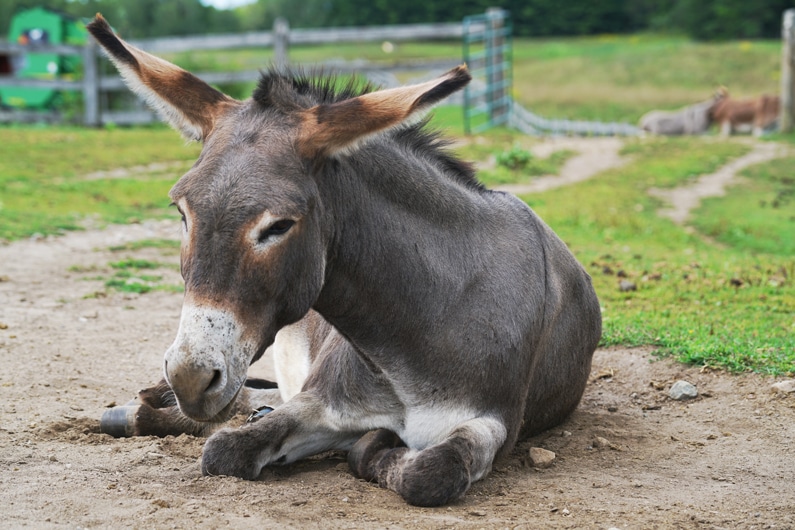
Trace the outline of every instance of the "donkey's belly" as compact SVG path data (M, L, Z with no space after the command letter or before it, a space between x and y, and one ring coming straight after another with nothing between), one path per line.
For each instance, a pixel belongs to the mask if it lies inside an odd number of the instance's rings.
M465 422L476 418L477 414L471 409L449 405L439 405L437 406L422 406L407 408L403 428L395 430L402 440L412 449L421 450L444 440L456 427Z

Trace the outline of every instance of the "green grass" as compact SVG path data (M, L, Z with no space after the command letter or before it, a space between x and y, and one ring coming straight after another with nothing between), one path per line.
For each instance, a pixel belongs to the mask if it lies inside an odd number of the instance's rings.
M559 118L635 122L646 112L655 108L672 109L709 98L717 87L723 85L736 97L779 92L780 41L735 41L716 43L694 42L683 37L651 35L629 35L554 39L516 39L514 47L514 97L523 105L537 113L550 118Z
M179 253L180 245L180 241L172 239L143 239L145 240L134 241L123 244L110 247L108 249L114 252L127 251L134 251L149 248L159 249L163 255L171 255Z
M709 98L718 86L726 86L733 95L743 97L779 91L780 41L695 42L684 37L651 34L533 39L521 38L513 40L514 98L529 109L549 118L636 122L642 114L654 108L672 109ZM329 60L362 60L385 63L426 59L463 60L459 42L428 42L398 43L393 53L386 54L379 43L343 43L332 46L295 46L290 48L290 60L296 64L314 64ZM265 68L272 59L271 49L244 49L228 52L200 51L170 55L169 59L190 70L199 71ZM235 87L235 96L243 97L249 93L254 84ZM400 81L407 82L417 73L399 74Z
M688 183L696 173L705 173L744 153L748 147L731 142L718 143L705 139L632 140L625 151L634 157L634 162L579 185L550 191L526 199L569 245L590 272L603 307L604 327L602 345L654 345L660 354L671 354L683 361L740 371L751 370L777 374L795 373L795 266L792 255L759 254L740 242L726 248L707 242L699 233L692 233L655 214L660 203L646 194L648 187L668 187ZM737 221L750 215L763 215L758 207L750 207L734 213ZM622 291L618 285L622 279L635 283L636 291Z
M172 271L180 269L177 265L135 257L128 257L121 260L109 263L108 268L73 266L68 269L72 272L83 273L94 273L94 275L83 277L87 281L102 281L106 289L119 292L143 294L154 291L182 292L184 288L181 283L169 283L159 271ZM175 247L179 249L179 241L159 239L137 241L119 246L113 246L108 249L114 252L149 249L157 249L162 256L169 256L174 254ZM88 294L88 297L105 296L105 292Z
M185 144L176 133L163 127L132 129L97 130L71 128L4 127L0 129L0 240L10 240L37 234L51 234L81 228L87 219L94 219L102 223L125 223L148 217L165 216L169 202L167 192L180 175L189 168L199 151L198 146ZM97 171L175 161L185 163L172 170L131 175L127 178L86 178Z
M787 157L750 167L741 173L742 179L729 189L726 197L707 199L692 222L701 232L729 246L743 248L755 253L766 253L783 256L795 256L795 173L795 157Z

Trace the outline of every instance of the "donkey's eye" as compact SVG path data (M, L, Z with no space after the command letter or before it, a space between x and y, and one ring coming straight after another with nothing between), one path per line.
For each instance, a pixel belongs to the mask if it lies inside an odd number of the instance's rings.
M260 232L258 239L258 243L263 243L271 237L282 235L286 233L295 223L295 221L287 219L283 219L275 222L265 229Z

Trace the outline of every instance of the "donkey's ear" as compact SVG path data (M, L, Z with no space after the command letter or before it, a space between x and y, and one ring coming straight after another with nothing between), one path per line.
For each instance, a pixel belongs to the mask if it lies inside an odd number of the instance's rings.
M412 123L426 111L449 95L465 86L472 79L465 65L461 65L433 80L420 84L374 92L332 104L315 106L303 112L298 144L300 153L306 157L329 156L345 151L349 151L373 135L405 123Z
M97 14L94 20L86 27L102 47L109 58L117 68L129 88L148 103L163 119L187 138L193 140L204 140L212 130L219 115L231 106L239 103L215 89L200 79L177 66L141 50L125 42L116 35L102 16Z

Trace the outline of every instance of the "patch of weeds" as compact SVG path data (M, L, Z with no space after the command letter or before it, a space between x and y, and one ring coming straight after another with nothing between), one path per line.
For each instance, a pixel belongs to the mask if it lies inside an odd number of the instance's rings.
M159 263L144 259L128 258L117 262L110 263L110 266L115 269L156 269L162 267L163 265Z
M497 165L514 171L526 168L533 158L533 156L529 150L523 148L517 144L514 144L511 149L502 152L496 155L496 161Z
M87 281L103 281L106 289L127 293L144 294L153 291L182 292L183 285L164 283L164 275L152 273L160 269L176 269L174 265L136 258L126 258L119 261L109 263L110 268L114 271L110 277L103 275L82 278ZM97 298L106 296L107 292L99 291L85 296L84 298Z
M571 150L562 150L552 153L549 157L543 158L535 157L527 150L515 143L512 148L495 155L496 166L492 169L485 169L479 173L479 178L487 185L494 185L526 182L533 177L559 174L564 163L578 153Z
M109 247L109 250L113 252L130 251L135 251L147 248L160 249L166 251L179 251L180 247L180 241L169 239L145 239Z
M99 266L93 265L86 266L78 265L73 265L68 268L69 272L79 273L83 273L83 274L91 272L96 272L100 270Z

